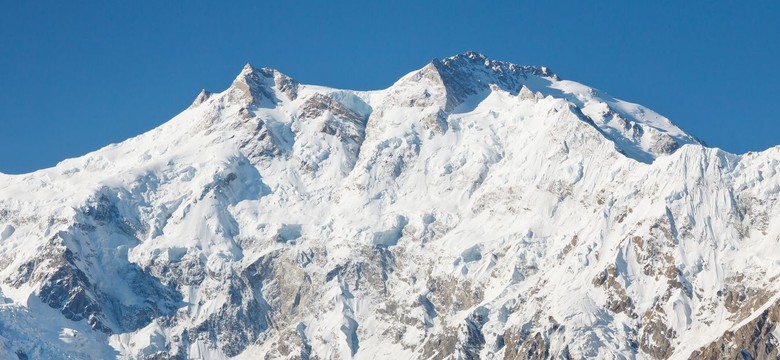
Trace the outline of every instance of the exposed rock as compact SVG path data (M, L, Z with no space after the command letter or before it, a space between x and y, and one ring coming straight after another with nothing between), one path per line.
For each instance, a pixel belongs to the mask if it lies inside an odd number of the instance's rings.
M720 337L711 343L698 349L691 354L690 359L780 359L780 342L776 335L780 317L780 303L775 302L752 320L741 326L728 330Z
M639 348L645 353L655 359L667 359L674 353L674 349L672 342L677 335L675 331L666 326L666 316L661 307L657 306L648 310L642 317L642 327L639 334Z
M204 89L201 90L201 91L193 102L190 106L190 108L193 108L198 106L203 103L211 97L212 93L209 92Z

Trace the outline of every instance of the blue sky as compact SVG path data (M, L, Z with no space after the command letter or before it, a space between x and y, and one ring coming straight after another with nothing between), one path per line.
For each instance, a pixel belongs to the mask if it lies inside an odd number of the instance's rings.
M0 17L0 173L22 173L49 166L152 129L187 107L202 87L216 92L226 88L245 63L277 68L301 82L362 90L386 88L405 73L421 67L431 60L474 49L494 59L523 64L548 66L562 77L590 85L619 98L643 104L670 118L676 124L713 146L738 153L780 145L780 118L775 111L780 93L780 2L772 1L708 1L596 1L404 1L188 1L6 1Z

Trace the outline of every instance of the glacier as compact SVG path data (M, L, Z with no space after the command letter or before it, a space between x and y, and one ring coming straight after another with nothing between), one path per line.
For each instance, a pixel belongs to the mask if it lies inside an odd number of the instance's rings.
M546 67L520 66L469 52L427 64L380 91L354 91L303 84L277 70L246 65L226 91L202 91L190 107L159 127L141 135L33 173L0 176L0 357L12 359L120 358L125 359L388 359L581 359L777 358L779 351L780 279L780 147L738 155L708 146L650 109L562 78Z

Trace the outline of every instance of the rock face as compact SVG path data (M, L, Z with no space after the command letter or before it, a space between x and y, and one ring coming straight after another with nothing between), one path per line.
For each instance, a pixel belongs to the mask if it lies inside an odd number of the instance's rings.
M753 318L726 332L715 341L691 353L691 359L776 359L780 357L780 352L778 340L777 326L780 319L780 308L776 301L763 311L759 311Z
M0 177L0 358L265 359L557 359L776 358L779 285L780 216L780 147L739 156L707 147L649 109L603 95L589 87L562 79L547 68L513 65L470 52L428 64L383 90L363 92L304 85L277 71L246 66L228 89L219 93L202 92L188 109L157 129L120 143L30 174Z

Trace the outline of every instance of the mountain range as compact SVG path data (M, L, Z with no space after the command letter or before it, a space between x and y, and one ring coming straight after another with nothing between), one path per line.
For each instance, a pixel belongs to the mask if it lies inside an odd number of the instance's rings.
M354 91L302 84L277 70L246 65L226 91L201 92L190 107L159 127L141 135L33 173L0 176L0 357L11 359L258 359L752 359L777 358L780 314L780 147L739 155L712 148L653 111L561 77L545 67L520 66L469 52L426 64L382 91Z

